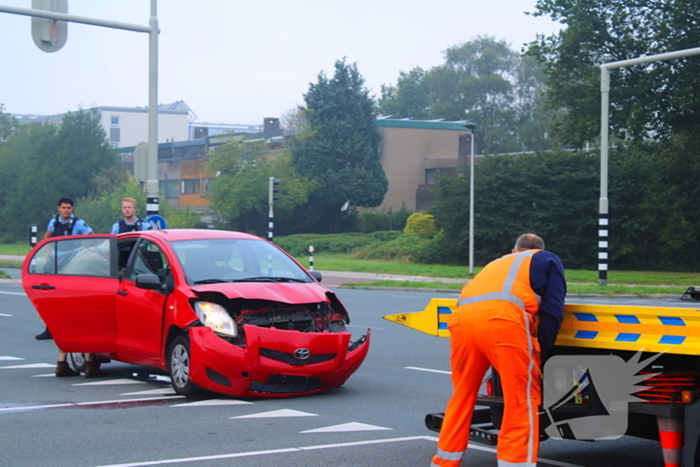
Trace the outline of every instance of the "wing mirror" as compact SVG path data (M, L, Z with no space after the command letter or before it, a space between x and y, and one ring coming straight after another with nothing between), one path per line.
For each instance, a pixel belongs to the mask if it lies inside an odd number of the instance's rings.
M308 272L320 283L322 279L322 275L320 271L313 270Z

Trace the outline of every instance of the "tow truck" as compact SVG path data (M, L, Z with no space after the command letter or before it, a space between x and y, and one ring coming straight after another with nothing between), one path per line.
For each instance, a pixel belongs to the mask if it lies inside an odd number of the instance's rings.
M628 403L625 435L660 441L666 466L692 467L700 464L700 308L697 303L667 302L660 306L660 300L653 300L654 305L627 305L588 303L569 303L565 305L564 319L551 356L591 356L614 355L629 363L635 357L639 362L649 362L638 374L645 374L636 392L637 401ZM470 441L495 446L503 415L503 395L497 372L492 370L485 386L485 394L480 394L471 424ZM383 316L385 319L437 337L450 337L447 319L457 308L457 299L433 298L423 311ZM605 412L594 386L590 384L583 391L573 391L557 406L557 421L599 415ZM545 441L553 431L547 429L553 422L550 409L540 406L540 439ZM432 413L425 416L426 428L439 433L444 413ZM571 431L555 427L557 438L578 439ZM689 290L680 298L694 301L700 298Z

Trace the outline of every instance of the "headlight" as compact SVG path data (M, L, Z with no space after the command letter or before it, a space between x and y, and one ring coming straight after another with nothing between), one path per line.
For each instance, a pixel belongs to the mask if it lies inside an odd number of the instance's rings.
M205 325L211 328L217 333L234 337L237 335L237 330L234 322L231 317L223 307L217 304L209 302L195 302L195 311L201 322Z

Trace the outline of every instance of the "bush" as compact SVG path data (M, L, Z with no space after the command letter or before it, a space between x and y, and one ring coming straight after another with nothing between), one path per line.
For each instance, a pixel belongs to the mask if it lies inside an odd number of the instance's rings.
M429 241L428 239L418 234L398 234L393 240L386 242L377 242L360 249L351 256L357 259L370 259L391 260L410 261L413 255L419 252L426 246Z
M403 233L413 233L418 234L430 239L434 237L437 233L437 228L435 227L434 216L430 214L422 212L417 212L409 216Z
M411 256L412 261L425 264L460 264L459 258L454 255L450 243L445 241L445 230L440 230L437 234L418 251Z
M407 219L414 213L402 206L400 210L394 213L390 212L391 218L391 223L390 230L397 230L403 232L407 223Z
M360 215L362 230L366 233L371 233L377 231L381 231L390 230L391 224L391 214L384 212L364 211Z
M309 246L313 246L316 252L331 253L349 253L357 249L367 245L373 241L373 237L360 233L344 233L342 234L299 234L273 238L275 243L293 256L297 257L307 255Z

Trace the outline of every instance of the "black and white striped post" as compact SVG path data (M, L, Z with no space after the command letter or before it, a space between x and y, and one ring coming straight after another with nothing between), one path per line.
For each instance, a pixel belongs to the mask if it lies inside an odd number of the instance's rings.
M147 216L155 215L159 215L159 198L157 197L147 197L147 205L146 203Z
M608 218L607 213L603 214L601 212L599 219L599 246L598 261L599 281L599 285L607 285L608 259Z
M280 196L279 194L280 188L279 189L280 180L273 177L269 177L269 204L268 227L268 240L273 243L274 214L274 201L278 200Z
M312 271L314 270L314 252L315 250L313 246L309 246L309 266L310 264L309 270Z
M36 224L32 224L30 228L30 246L34 247L37 243L37 232L38 234L37 226Z

